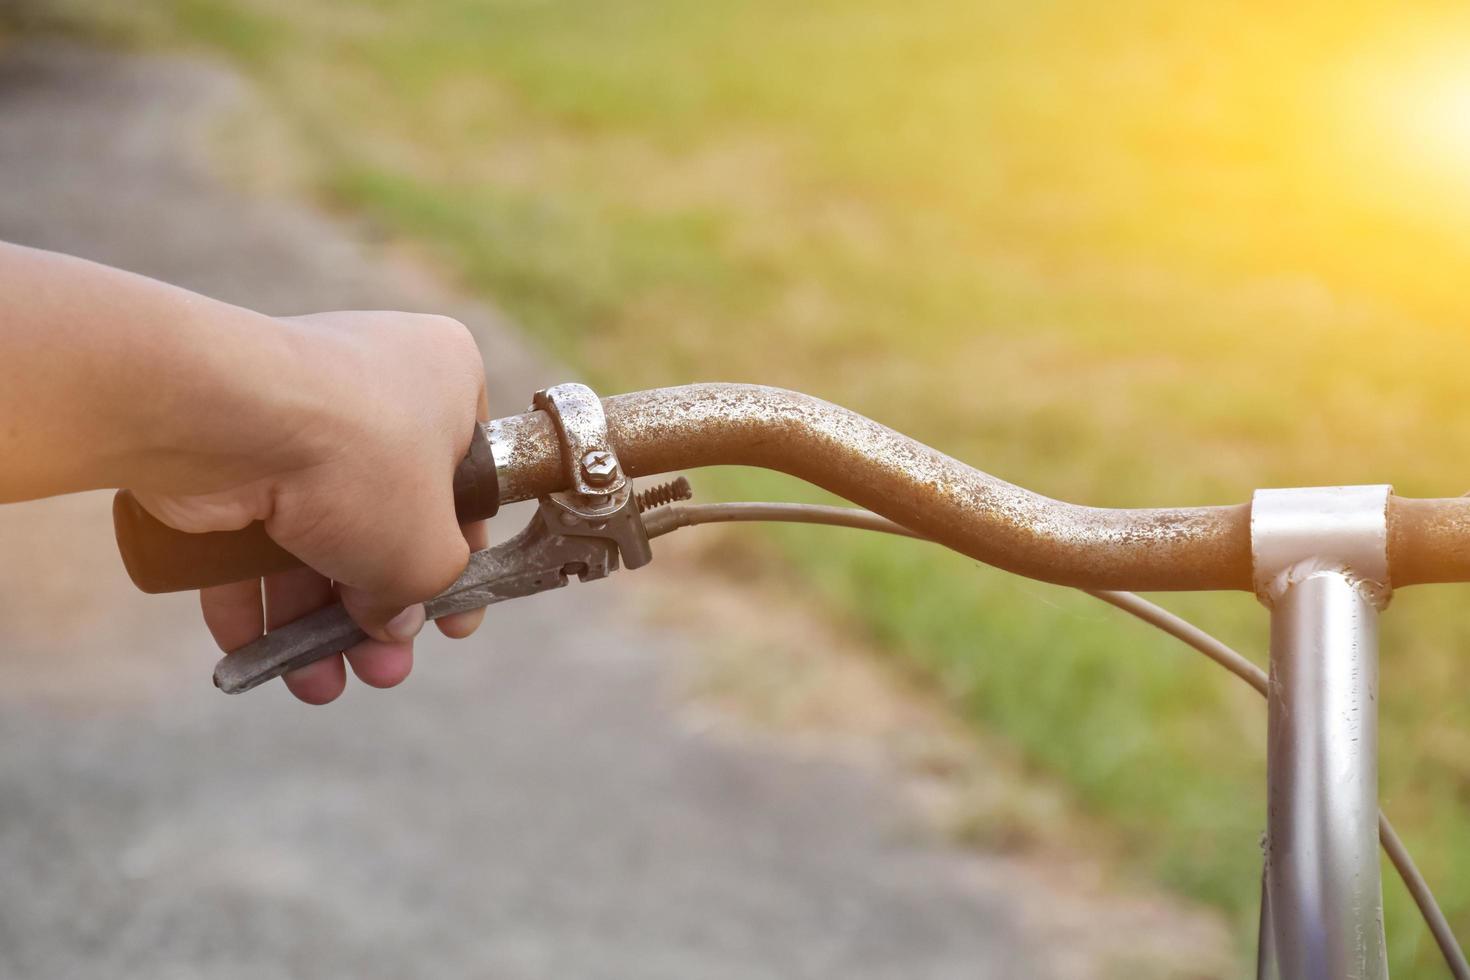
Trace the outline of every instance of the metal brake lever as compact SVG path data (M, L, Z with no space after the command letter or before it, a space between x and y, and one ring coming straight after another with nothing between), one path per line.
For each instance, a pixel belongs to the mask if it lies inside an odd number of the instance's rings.
M583 582L604 578L622 566L633 569L651 562L652 555L637 499L626 485L607 495L592 499L577 493L557 493L540 498L540 507L525 529L503 544L473 553L465 570L449 588L424 604L428 620L562 587L574 573ZM337 603L274 630L222 658L215 667L214 684L229 695L247 691L286 672L347 649L368 637Z

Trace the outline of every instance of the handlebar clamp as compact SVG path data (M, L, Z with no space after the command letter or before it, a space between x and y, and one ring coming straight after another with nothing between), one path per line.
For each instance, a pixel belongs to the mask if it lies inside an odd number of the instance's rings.
M627 487L627 480L620 463L609 442L606 418L600 398L587 386L577 383L564 383L535 392L531 408L547 413L557 430L569 486L577 493L590 501L614 495Z

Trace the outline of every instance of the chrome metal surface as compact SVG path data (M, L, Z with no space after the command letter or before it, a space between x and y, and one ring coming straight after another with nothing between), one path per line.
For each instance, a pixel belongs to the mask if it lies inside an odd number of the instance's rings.
M602 403L591 389L581 384L567 382L535 393L533 407L545 413L555 426L570 490L590 499L606 497L622 489L626 483L617 458L609 443L606 417Z
M1273 934L1281 976L1306 980L1366 979L1387 977L1377 839L1377 606L1372 597L1343 573L1316 571L1285 589L1273 608L1271 650L1272 678L1268 712L1268 879Z
M525 453L518 451L516 441L519 436L527 431L527 427L516 423L524 419L534 417L546 418L542 413L538 412L531 416L517 416L481 423L491 448L502 503L523 500L532 499L539 494L526 488L528 474L523 462Z
M631 569L642 567L652 561L652 553L646 528L630 484L625 482L611 496L593 497L574 492L558 492L541 497L540 512L546 523L564 535L606 539L614 543L625 567Z
M1377 763L1377 617L1389 596L1387 514L1390 489L1383 486L1258 491L1252 505L1252 544L1258 593L1271 611L1271 672L1268 696L1268 821L1266 871L1269 932L1261 943L1274 948L1279 975L1296 980L1378 980L1387 976L1378 852Z
M1392 491L1388 485L1257 490L1253 498L1250 527L1254 586L1258 595L1268 607L1293 579L1305 577L1321 567L1338 570L1378 596L1379 605L1386 604L1389 594L1387 510Z
M1258 928L1258 939L1256 970L1257 980L1280 980L1277 956L1271 924L1272 918L1267 874L1263 864Z

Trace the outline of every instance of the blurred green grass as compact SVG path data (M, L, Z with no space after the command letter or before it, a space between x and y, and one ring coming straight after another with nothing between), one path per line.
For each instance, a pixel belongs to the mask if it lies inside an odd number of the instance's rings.
M1357 93L1421 44L1470 37L1470 20L1453 4L1123 2L956 3L939 0L815 0L806 4L557 0L320 0L144 0L124 7L77 0L41 7L33 16L133 41L198 44L234 58L261 82L309 150L314 185L325 198L418 242L607 391L716 378L792 386L848 405L1022 485L1062 498L1109 506L1244 501L1255 486L1392 481L1404 493L1452 496L1470 483L1470 413L1462 403L1470 351L1463 294L1470 257L1470 181L1416 159ZM831 603L928 675L961 712L1014 741L1036 767L1064 778L1159 880L1222 907L1253 936L1263 798L1264 713L1254 696L1176 645L1079 595L1003 576L918 545L808 529L772 529L767 540ZM1458 589L1403 593L1385 623L1382 795L1462 934L1470 931L1470 717L1460 676L1470 624ZM1164 600L1260 659L1264 618L1248 596L1177 596ZM1400 885L1386 884L1393 965L1402 976L1430 969L1437 958ZM725 496L803 495L774 475L718 471L702 484Z

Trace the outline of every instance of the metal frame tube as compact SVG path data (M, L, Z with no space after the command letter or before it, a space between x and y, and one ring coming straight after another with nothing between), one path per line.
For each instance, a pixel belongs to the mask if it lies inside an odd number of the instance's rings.
M1378 851L1377 758L1377 607L1367 591L1341 570L1320 570L1287 586L1275 600L1271 620L1271 680L1268 715L1268 801L1267 878L1272 934L1280 976L1297 980L1379 980L1387 975Z
M1389 601L1388 486L1259 490L1253 500L1251 529L1254 575L1258 595L1271 611L1267 762L1268 816L1261 944L1263 964L1273 959L1279 976L1293 980L1386 980L1387 971L1378 852L1377 739L1378 613Z

